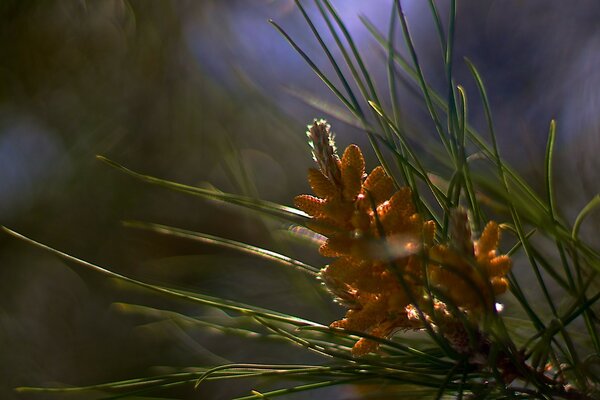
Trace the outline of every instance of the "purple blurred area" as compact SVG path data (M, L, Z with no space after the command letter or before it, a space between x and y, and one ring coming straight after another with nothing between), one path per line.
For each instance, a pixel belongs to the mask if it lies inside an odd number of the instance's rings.
M291 205L292 196L309 191L304 175L311 162L304 135L305 125L318 116L331 120L341 148L352 141L368 147L364 132L307 105L290 92L308 93L339 108L343 107L268 21L270 17L288 32L329 77L335 73L292 0L170 1L35 1L5 0L0 3L0 223L71 254L143 280L218 295L311 318L324 323L338 317L341 311L312 288L312 280L233 252L122 227L121 220L143 220L210 233L283 252L315 264L325 263L313 250L286 242L280 225L240 211L137 182L95 160L99 153L141 172L188 184L202 185L208 182L220 189ZM195 328L183 328L166 319L125 311L113 303L134 303L219 318L213 311L171 301L107 280L2 234L0 245L0 399L47 397L15 394L11 388L23 385L83 385L149 375L179 368L226 362L320 362L318 356L276 347L256 346ZM559 207L570 220L598 191L600 134L600 1L565 2L558 0L459 1L455 56L456 81L467 88L470 123L485 133L485 120L478 93L462 57L468 57L477 65L487 85L503 154L540 190L549 119L558 119L556 175ZM362 14L387 34L392 0L333 1L361 51L387 105L386 57L360 20ZM447 91L440 47L427 1L402 1L427 80L441 93ZM431 124L412 84L398 85L405 122L416 137L432 135ZM248 387L208 385L205 398L229 398L247 392ZM336 47L313 1L302 2L328 44ZM329 392L327 398L353 398L352 390ZM185 390L164 394L196 399L197 393ZM446 16L449 1L438 1L441 14ZM374 167L375 157L366 150L369 166ZM592 236L595 222L584 226Z

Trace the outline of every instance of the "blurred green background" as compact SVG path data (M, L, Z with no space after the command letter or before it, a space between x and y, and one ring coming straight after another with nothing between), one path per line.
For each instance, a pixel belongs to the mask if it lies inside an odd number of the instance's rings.
M290 204L294 195L309 191L304 175L311 162L304 134L306 123L325 114L306 106L289 92L300 90L333 102L333 97L266 20L274 17L324 67L326 62L292 1L123 1L57 1L1 0L0 5L0 223L71 254L143 280L241 300L327 322L337 318L341 312L298 274L230 252L121 227L121 220L137 219L202 231L278 250L319 265L315 249L291 242L280 225L244 213L132 180L95 160L95 154L105 155L138 171L188 184L212 184L221 189ZM165 301L157 296L128 288L82 270L5 235L0 237L0 398L14 398L13 387L24 385L82 385L145 375L174 368L225 362L306 362L316 356L286 351L282 360L282 348L256 346L195 328L185 329L162 319L122 312L113 302L132 302L211 316L211 312ZM548 120L558 117L560 177L564 212L570 217L599 190L597 153L600 143L600 6L593 0L567 5L560 1L469 1L459 2L457 54L469 56L486 76L506 156L535 182L541 171ZM366 5L355 0L336 3L384 90L386 65L356 15L364 12L386 32L391 1L379 0ZM439 48L425 2L404 2L430 82L443 89ZM401 93L408 125L420 135L429 129L422 106L407 89ZM341 148L352 141L367 146L361 131L332 119ZM456 73L471 95L473 124L484 126L475 90L462 64ZM244 388L208 385L202 398L228 398L244 392ZM367 150L368 164L374 167L374 156ZM316 15L312 2L306 2L309 12ZM191 390L176 394L193 397Z

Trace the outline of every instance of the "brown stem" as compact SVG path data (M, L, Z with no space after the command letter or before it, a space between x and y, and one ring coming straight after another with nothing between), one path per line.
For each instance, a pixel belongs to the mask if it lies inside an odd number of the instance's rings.
M445 327L451 327L452 334L444 331L444 335L455 349L460 353L469 355L470 364L480 370L490 367L497 369L501 377L501 384L508 386L516 380L527 382L536 381L538 386L543 385L546 390L510 387L506 389L512 392L532 395L541 398L547 395L568 400L594 400L592 397L572 387L567 388L564 382L549 377L542 371L536 369L527 364L523 351L516 354L516 359L503 352L498 355L494 366L490 366L489 360L491 348L491 343L484 333L477 328L476 332L478 339L475 347L466 340L467 333L464 327L456 323L452 323Z

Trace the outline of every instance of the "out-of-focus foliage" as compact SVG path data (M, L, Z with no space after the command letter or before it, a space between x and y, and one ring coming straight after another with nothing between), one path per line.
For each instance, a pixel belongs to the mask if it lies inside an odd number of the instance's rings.
M226 278L206 268L215 252L200 246L126 231L119 224L124 218L176 223L189 227L203 225L218 233L264 240L269 230L254 221L233 223L229 213L214 213L214 207L162 192L148 190L115 173L95 160L95 154L104 154L152 172L191 183L210 181L224 189L285 201L290 196L287 184L302 185L305 160L293 150L303 145L302 137L293 136L291 124L260 90L234 73L241 68L235 59L224 59L222 74L232 76L230 86L224 86L220 77L206 72L205 66L212 53L206 44L200 53L189 50L194 37L187 31L198 25L212 33L213 46L237 46L227 29L214 19L213 2L187 2L67 1L5 1L0 6L0 221L88 259L109 263L116 268L160 280L167 276L178 279L182 286L223 287ZM128 298L110 282L72 272L56 260L1 237L0 242L0 340L2 344L0 398L13 398L12 388L30 382L68 382L81 384L117 378L163 363L210 359L212 354L182 337L177 328L168 326L144 330L139 321L110 308L111 302ZM170 256L188 254L191 261L185 264ZM260 264L247 267L257 274Z

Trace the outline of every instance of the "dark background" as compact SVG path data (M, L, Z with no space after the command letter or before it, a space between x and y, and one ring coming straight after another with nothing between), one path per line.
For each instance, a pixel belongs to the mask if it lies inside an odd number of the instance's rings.
M325 71L331 71L292 0L214 1L49 1L1 0L0 5L0 223L70 254L143 280L219 295L316 319L326 324L342 312L315 291L312 283L297 274L239 254L122 227L120 221L135 219L166 224L224 236L284 252L319 265L315 249L290 243L283 227L240 211L137 182L97 161L94 155L103 154L138 171L192 185L210 183L223 190L255 196L289 205L294 195L309 191L304 176L311 161L304 134L306 123L323 115L289 94L300 90L333 102L333 96L266 20L271 17L288 30ZM112 281L69 264L6 235L0 236L0 398L14 398L12 388L22 385L82 385L141 376L180 367L222 363L227 361L284 363L317 361L316 356L227 338L192 326L185 329L165 319L124 312L113 302L131 302L211 317L219 313L173 302ZM542 188L543 154L550 118L558 118L557 172L559 205L569 220L598 190L600 135L600 4L595 0L565 2L557 0L499 1L459 1L455 74L469 92L471 122L479 128L485 126L476 92L461 57L467 56L480 68L490 94L503 153L537 187ZM382 90L386 89L385 62L356 15L365 14L386 32L391 4L389 0L365 1L334 1L356 39ZM440 50L426 1L403 1L421 59L431 84L443 90L444 80ZM416 135L427 135L430 128L421 104L406 90L401 90L405 118ZM341 148L353 141L367 147L364 133L330 117ZM210 385L196 398L230 398L249 389ZM311 2L303 2L320 28L325 28ZM584 227L596 247L593 222ZM370 168L376 165L371 151L365 150ZM440 1L442 12L449 2Z

